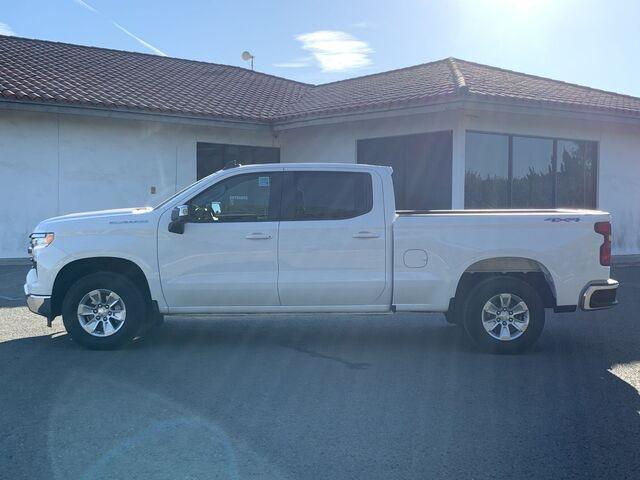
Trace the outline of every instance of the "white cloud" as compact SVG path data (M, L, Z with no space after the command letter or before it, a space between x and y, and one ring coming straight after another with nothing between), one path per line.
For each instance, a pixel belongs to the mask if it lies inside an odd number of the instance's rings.
M283 68L301 68L309 66L308 62L300 62L293 61L289 62L284 62L272 64L276 67Z
M327 72L349 70L363 67L372 63L369 55L374 52L369 45L364 41L358 39L346 32L338 31L321 30L299 35L295 38L302 43L302 49L310 52L315 60L320 64L322 71Z
M310 56L307 56L305 57L300 57L290 61L278 63L275 63L274 66L282 68L301 68L309 66L314 57Z
M1 22L0 23L0 35L13 36L15 35L15 33L9 25L5 23Z
M164 56L168 55L162 51L144 40L133 33L112 19L106 16L92 6L86 2L82 0L74 0L77 4L90 11L100 16L110 23L115 27L127 35L135 40L139 43L146 48L150 50L157 55Z

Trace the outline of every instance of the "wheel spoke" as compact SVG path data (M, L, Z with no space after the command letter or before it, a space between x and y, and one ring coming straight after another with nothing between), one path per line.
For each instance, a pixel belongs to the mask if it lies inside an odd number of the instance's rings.
M524 313L528 311L528 309L525 303L521 301L516 305L512 308L513 315L516 315Z
M78 310L78 315L92 315L94 314L93 310L95 310L93 308L89 306L84 304L80 304Z
M101 294L99 290L95 290L89 293L89 297L94 304L95 305L101 304L102 302L101 298Z
M489 332L494 330L499 323L496 319L492 319L483 322L484 328Z
M119 296L112 292L111 291L105 300L105 302L109 308L111 308L119 302L120 298Z
M94 333L98 325L99 321L94 318L90 321L83 325L83 327L86 331L90 333Z
M495 316L498 314L498 307L490 301L485 305L485 306L484 310L488 313L489 313Z
M115 330L113 326L109 320L105 320L104 322L103 320L103 332L105 336L107 336L112 334L116 331Z
M123 312L121 311L114 311L111 313L111 317L116 320L119 321L123 321Z
M502 309L503 308L507 308L511 302L511 295L507 293L503 294L500 294L500 300Z
M525 331L528 325L528 321L524 320L514 319L513 326L521 332Z
M509 328L508 325L501 325L500 334L500 340L510 340L511 338L511 333Z

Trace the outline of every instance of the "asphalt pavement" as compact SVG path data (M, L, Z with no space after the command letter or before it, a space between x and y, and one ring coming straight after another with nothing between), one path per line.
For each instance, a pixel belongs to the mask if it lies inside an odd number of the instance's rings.
M0 267L0 478L13 479L370 479L638 479L640 467L640 267L616 268L613 276L621 281L620 305L611 310L591 313L548 314L546 330L532 352L518 356L494 356L478 352L466 342L459 328L446 324L442 315L406 314L384 315L325 315L182 317L169 318L161 329L120 351L103 352L83 350L67 336L59 318L50 330L43 319L28 312L21 297L25 267Z

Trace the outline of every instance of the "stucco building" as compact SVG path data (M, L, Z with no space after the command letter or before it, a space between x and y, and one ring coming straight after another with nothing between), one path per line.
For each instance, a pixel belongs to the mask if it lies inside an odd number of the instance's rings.
M0 258L25 258L27 236L40 219L77 211L156 204L171 193L229 163L302 162L355 162L392 165L399 209L580 207L606 209L614 215L614 255L640 254L640 99L451 58L402 69L320 85L311 85L231 66L0 35Z

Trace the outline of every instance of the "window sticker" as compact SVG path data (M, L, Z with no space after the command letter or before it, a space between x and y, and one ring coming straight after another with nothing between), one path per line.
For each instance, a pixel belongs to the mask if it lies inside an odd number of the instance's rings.
M259 187L269 187L270 185L270 177L268 176L262 176L258 178L259 182Z

